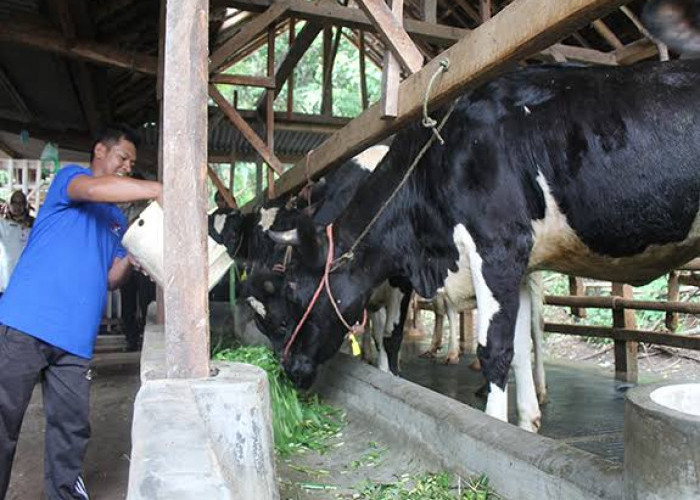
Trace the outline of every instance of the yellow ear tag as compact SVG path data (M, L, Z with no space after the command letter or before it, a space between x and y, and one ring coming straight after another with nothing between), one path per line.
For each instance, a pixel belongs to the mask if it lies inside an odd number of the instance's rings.
M354 334L350 333L348 336L351 346L352 354L356 357L361 355L361 347Z

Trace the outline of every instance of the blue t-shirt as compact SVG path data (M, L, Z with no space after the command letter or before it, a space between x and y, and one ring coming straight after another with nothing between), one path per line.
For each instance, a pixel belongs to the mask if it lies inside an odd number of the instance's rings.
M91 170L75 165L67 165L57 174L50 187L46 199L39 212L26 246L14 271L4 295L0 299L0 323L15 328L80 357L91 358L106 299L108 271L116 257L126 257L126 251L120 243L128 223L120 209L109 203L76 202L70 199L67 188L72 179L79 175L92 175Z

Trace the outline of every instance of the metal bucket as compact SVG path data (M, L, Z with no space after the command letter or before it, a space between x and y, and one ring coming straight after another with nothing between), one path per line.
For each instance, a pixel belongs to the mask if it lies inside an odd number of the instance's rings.
M151 202L131 225L125 234L122 243L148 275L160 286L164 286L163 249L163 210L157 202ZM217 243L208 236L209 289L210 290L218 283L233 263L224 246Z

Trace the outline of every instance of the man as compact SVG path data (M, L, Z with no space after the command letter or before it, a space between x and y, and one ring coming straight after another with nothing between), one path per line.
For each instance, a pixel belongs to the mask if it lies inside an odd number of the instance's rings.
M6 205L6 209L2 217L0 217L0 298L9 284L9 279L26 244L34 218L29 215L29 209L25 195L22 191L15 191L10 198L10 203Z
M135 163L138 139L134 132L124 126L112 126L103 132L94 145L89 169L74 165L65 166L55 177L6 291L0 301L0 498L5 496L22 419L35 384L41 379L46 418L44 478L46 495L49 500L88 498L81 475L83 459L90 434L89 415L89 365L108 289L116 288L128 276L132 263L121 243L127 220L114 203L141 200L162 199L162 185L153 181L137 180L127 177Z

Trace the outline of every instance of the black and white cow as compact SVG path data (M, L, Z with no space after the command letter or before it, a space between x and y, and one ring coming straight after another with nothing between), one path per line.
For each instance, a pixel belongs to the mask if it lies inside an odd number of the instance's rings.
M463 95L442 131L446 146L433 145L355 250L350 261L337 262L328 278L340 312L349 325L359 321L373 288L390 276L405 276L420 296L432 297L441 286L456 305L477 297L479 355L490 389L486 412L505 421L507 414L505 386L509 367L529 371L529 301L525 277L534 270L547 269L575 275L642 285L700 254L700 222L698 216L700 191L700 61L675 61L614 68L532 67L506 75ZM326 294L321 294L294 337L294 328L307 310L324 270L328 241L309 228L312 221L301 219L296 235L308 259L299 263L275 286L276 292L261 298L268 311L285 318L285 326L270 334L278 348L284 346L283 366L293 381L302 388L312 385L318 365L334 355L343 341L344 329ZM432 134L417 124L398 133L389 152L370 179L361 185L350 205L334 224L335 259L352 246L402 179L418 151ZM531 383L518 401L521 427L537 429L539 412Z
M700 54L700 0L651 0L645 6L643 14L644 23L652 34L678 52L685 54Z

